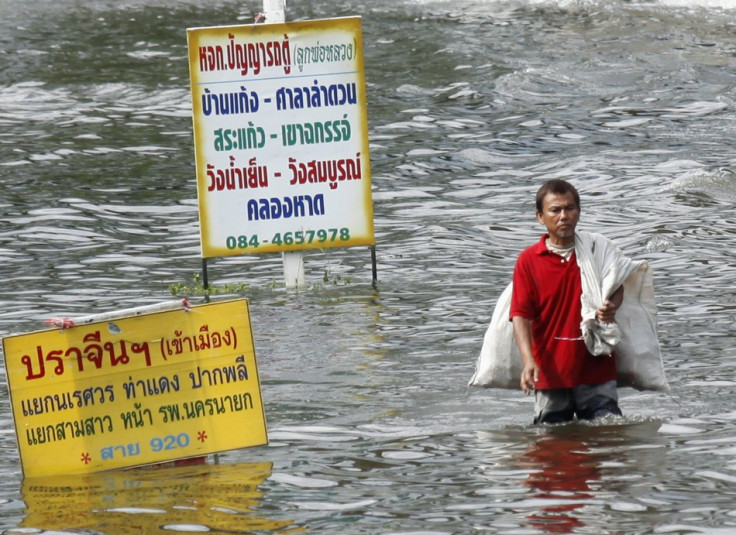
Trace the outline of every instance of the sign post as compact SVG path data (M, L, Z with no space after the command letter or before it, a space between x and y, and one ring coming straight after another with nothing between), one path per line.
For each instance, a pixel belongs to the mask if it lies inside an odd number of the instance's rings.
M266 22L271 23L281 23L285 22L285 0L263 0L263 13L266 18Z
M306 250L375 245L361 27L358 16L337 19L188 29L188 39L202 255L205 259L223 256L282 252L287 286L303 284L303 260L289 255ZM272 20L283 14L283 2L265 0L266 18Z
M304 260L304 254L300 251L286 251L282 253L282 261L285 285L288 288L295 288L304 287L306 283ZM263 11L267 23L285 23L285 0L263 0Z

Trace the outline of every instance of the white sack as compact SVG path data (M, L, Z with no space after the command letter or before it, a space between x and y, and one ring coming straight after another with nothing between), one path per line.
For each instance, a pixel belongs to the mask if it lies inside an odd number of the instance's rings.
M601 303L624 281L624 299L616 314L616 326L602 333L602 325L594 321L585 327L592 342L613 343L617 359L618 387L629 386L639 390L669 391L662 362L657 334L656 306L651 268L646 261L632 261L623 256L611 242L602 236L578 232L576 247L582 247L579 260L584 294L589 292L581 302L589 319L590 312L586 308L593 307L593 319L597 308L596 301ZM520 388L521 358L513 336L513 326L509 319L512 286L510 283L499 297L478 358L475 371L468 384L474 386L515 389Z
M513 389L520 389L520 380L522 369L522 360L514 339L512 323L509 318L512 290L512 284L509 283L499 298L493 313L490 324L486 332L480 354L477 361L475 373L469 382L469 386L477 386Z
M631 386L638 390L671 391L666 378L657 335L657 316L652 271L648 263L643 261L624 283L624 299L615 317L621 331L621 340L615 350L617 360L618 386Z

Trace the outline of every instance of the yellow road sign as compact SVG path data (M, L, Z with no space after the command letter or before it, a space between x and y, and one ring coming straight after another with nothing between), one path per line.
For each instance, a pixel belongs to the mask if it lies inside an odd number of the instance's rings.
M3 338L5 362L23 471L26 476L82 473L163 462L246 447L266 444L268 440L247 300L232 300L179 309Z

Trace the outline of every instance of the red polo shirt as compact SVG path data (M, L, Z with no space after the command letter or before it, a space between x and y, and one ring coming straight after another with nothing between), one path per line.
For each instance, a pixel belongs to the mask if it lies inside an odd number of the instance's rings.
M540 370L536 389L570 388L582 384L596 384L617 379L615 358L607 356L594 356L589 353L582 338L580 297L582 293L580 273L574 252L569 261L547 249L545 241L549 235L545 234L539 242L523 251L517 261L513 277L513 290L510 317L520 316L531 320L534 358Z

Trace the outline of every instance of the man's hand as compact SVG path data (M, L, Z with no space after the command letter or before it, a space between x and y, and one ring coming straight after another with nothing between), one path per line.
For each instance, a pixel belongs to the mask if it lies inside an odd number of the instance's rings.
M609 299L605 301L603 305L596 310L596 319L602 323L611 323L615 322L615 312L619 309L623 299L624 293L623 286L620 286L610 297Z
M613 323L615 320L615 314L618 307L613 303L607 299L603 305L597 309L596 314L596 318L599 322L604 323Z
M535 362L533 361L525 365L522 371L520 383L521 389L528 395L533 392L535 385L539 378L539 369Z
M528 395L535 389L535 385L539 378L539 369L533 357L531 320L518 316L512 318L514 333L514 337L522 359L523 368L520 380L521 389Z

